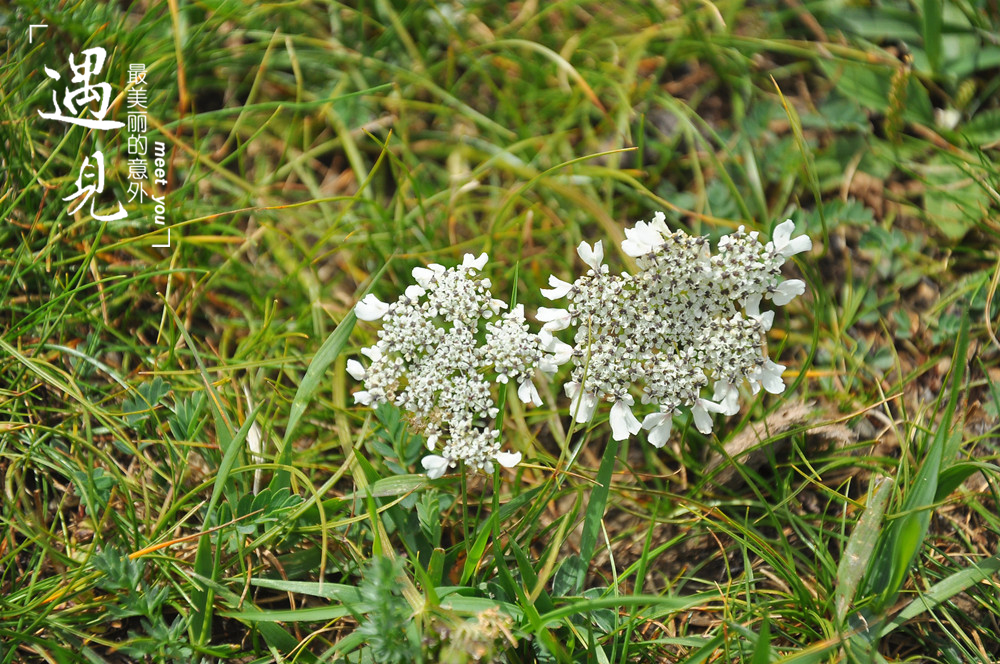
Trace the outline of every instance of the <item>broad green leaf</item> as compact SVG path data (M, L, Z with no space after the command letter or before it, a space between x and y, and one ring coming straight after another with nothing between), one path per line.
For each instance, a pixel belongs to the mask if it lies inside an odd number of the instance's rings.
M989 192L977 180L975 175L966 168L962 168L942 155L937 155L924 167L920 169L927 185L924 195L924 206L928 220L950 239L958 240L989 215L992 202Z
M855 99L866 109L884 114L888 110L892 77L895 70L885 66L864 64L845 60L820 60L820 65L842 94ZM933 122L932 106L927 91L915 76L911 76L906 87L902 113L904 119L930 126Z
M885 510L893 484L892 478L879 478L874 480L869 488L867 504L852 533L844 550L843 557L838 565L837 584L835 591L835 606L838 623L843 623L849 606L854 597L863 574L868 567L872 552L878 539Z

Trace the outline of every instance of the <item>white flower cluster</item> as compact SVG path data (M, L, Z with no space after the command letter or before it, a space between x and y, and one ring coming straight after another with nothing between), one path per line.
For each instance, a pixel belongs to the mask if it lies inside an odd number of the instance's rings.
M355 306L355 314L364 321L382 320L378 343L361 351L371 362L367 368L355 359L348 360L347 371L366 388L354 394L356 403L368 405L390 402L412 414L414 425L424 434L429 450L437 452L424 457L421 463L431 478L438 478L460 461L474 468L492 472L492 461L509 468L520 462L520 452L502 452L498 431L489 424L499 415L493 396L493 384L515 382L519 400L541 406L541 399L532 380L537 369L550 374L569 358L571 348L546 332L530 334L521 304L502 314L508 305L490 295L491 280L479 276L489 257L484 253L477 258L466 253L462 265L448 269L436 264L412 270L416 285L410 285L396 302L387 304L369 294Z
M651 443L659 448L668 441L673 416L683 407L691 409L696 427L705 434L712 431L711 413L735 414L739 409L739 387L747 383L754 394L762 387L772 394L785 390L781 375L785 367L770 360L762 348L764 334L772 324L774 312L760 313L762 297L782 306L806 289L802 280L780 281L780 267L790 256L813 247L808 236L791 237L795 225L789 219L776 227L772 241L762 246L756 232L746 233L743 228L720 240L717 254L711 255L707 239L669 230L662 212L655 215L651 223L640 222L627 231L622 250L635 259L638 273L611 275L603 261L603 244L580 243L578 255L591 269L571 284L550 276L550 290L541 290L548 299L568 298L566 309L539 308L538 319L544 322L543 333L575 327L572 376L564 387L571 400L570 412L579 423L588 421L600 400L613 402L610 415L613 438L620 441L646 428ZM640 422L633 413L632 386L641 386L641 402L659 407ZM715 390L711 400L700 395L710 382Z

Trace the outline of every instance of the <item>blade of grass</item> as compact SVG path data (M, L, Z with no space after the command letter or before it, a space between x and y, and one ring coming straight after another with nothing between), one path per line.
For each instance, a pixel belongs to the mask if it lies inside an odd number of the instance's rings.
M607 503L612 476L617 458L619 447L619 442L609 438L599 469L595 485L592 491L586 509L580 543L580 552L576 574L575 589L576 593L582 591L590 561L596 547L599 534Z

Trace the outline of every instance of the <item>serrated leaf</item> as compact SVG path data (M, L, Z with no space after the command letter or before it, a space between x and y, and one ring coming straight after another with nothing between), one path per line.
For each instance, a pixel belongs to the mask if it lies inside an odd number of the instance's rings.
M968 173L943 157L937 156L922 170L928 186L924 193L924 205L927 217L939 230L952 240L959 240L972 228L982 221L989 213L991 202L988 192Z
M157 375L150 381L139 384L135 388L136 392L123 401L122 410L129 425L134 426L148 418L149 414L171 390L170 386Z
M820 64L826 74L836 85L841 94L855 99L866 109L883 114L888 111L892 78L895 70L885 66L864 64L845 60L820 60ZM908 79L902 110L903 119L930 126L933 121L932 105L927 91L920 83L917 77L912 76Z
M996 143L1000 140L1000 108L994 108L977 113L972 119L965 123L958 129L958 133L969 142L978 147Z

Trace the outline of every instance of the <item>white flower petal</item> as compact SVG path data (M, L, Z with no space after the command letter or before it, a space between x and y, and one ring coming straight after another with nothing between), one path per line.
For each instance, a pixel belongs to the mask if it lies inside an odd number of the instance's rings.
M545 351L552 353L552 356L544 356L540 362L539 365L543 372L550 374L554 373L558 367L571 359L573 351L573 347L554 337L549 330L542 329L538 335L541 348Z
M389 305L380 301L374 294L368 294L360 301L355 305L355 313L358 319L365 321L372 321L380 319L389 311Z
M794 222L789 219L776 226L772 234L772 240L775 250L779 252L787 245L794 229Z
M806 235L801 235L791 240L780 253L786 258L788 258L796 254L809 251L812 249L812 242L810 237Z
M549 285L553 287L550 289L540 289L541 294L548 299L553 300L560 299L566 296L572 288L574 284L565 282L550 274L548 281Z
M670 413L658 412L649 414L643 419L642 428L649 431L648 441L657 448L661 448L668 442L672 428L672 416Z
M567 395L571 398L570 409L570 415L574 417L575 421L579 423L587 423L591 418L598 402L597 396L584 392L580 383L574 381L566 384L565 388Z
M711 401L699 398L691 410L696 428L702 433L706 435L711 434L713 427L713 421L708 412L717 413L723 413L722 406Z
M417 267L412 270L412 276L421 287L428 288L433 283L435 276L445 272L445 268L438 264L432 264L426 268L422 267Z
M448 459L438 455L428 455L422 458L421 463L423 467L427 472L429 478L434 479L441 478L448 468L449 464Z
M418 285L411 285L406 288L404 292L405 296L411 300L417 300L426 293L426 290L422 287Z
M484 251L478 258L473 256L472 254L464 254L462 267L466 269L473 268L480 272L488 261L488 255Z
M353 396L356 404L359 404L367 406L372 404L374 400L373 396L370 392L366 391L361 391L353 393Z
M713 423L711 418L708 414L699 404L697 404L691 408L691 411L696 428L702 433L706 435L712 433Z
M812 246L811 238L807 235L803 235L791 240L791 235L795 228L794 222L790 219L780 224L776 227L772 236L773 247L775 251L786 259L798 253L811 250Z
M383 356L382 349L377 345L369 347L365 347L360 350L361 354L369 358L372 362L376 362L380 360Z
M805 284L802 280L794 279L783 281L779 284L771 295L771 299L775 305L782 306L788 303L795 297L805 292Z
M715 386L715 392L713 396L713 401L718 402L723 408L722 412L727 416L732 416L739 412L739 390L734 384L722 381L718 381Z
M661 211L657 211L654 215L652 220L649 225L663 235L668 235L672 233L666 224L666 218L665 213Z
M781 394L785 389L785 384L782 378L782 372L787 368L768 359L765 363L757 378L765 390L772 394Z
M598 241L592 248L586 241L582 241L577 249L580 258L596 272L600 272L604 254L602 242Z
M543 330L554 331L565 329L570 325L572 319L568 310L555 308L539 307L536 313L536 319L544 323Z
M650 225L640 221L632 229L625 229L626 240L622 242L622 248L625 253L632 257L642 256L651 252L664 243L664 239L661 233Z
M519 452L504 452L500 451L493 457L503 468L511 468L519 464L522 458L522 454Z
M624 400L617 400L611 409L610 418L610 422L612 429L612 436L614 440L624 440L640 431L642 425L632 412L629 404Z
M543 402L538 392L531 379L524 379L519 385L517 392L519 399L524 403L530 403L538 407L542 406Z
M364 366L358 361L352 358L347 360L346 369L349 374L357 381L363 381L366 373Z

